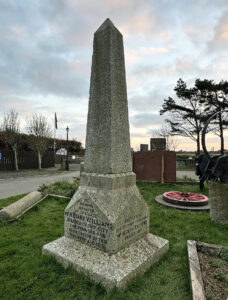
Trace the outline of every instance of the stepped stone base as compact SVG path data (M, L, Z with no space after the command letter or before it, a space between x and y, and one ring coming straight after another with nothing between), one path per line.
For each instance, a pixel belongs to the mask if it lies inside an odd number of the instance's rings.
M129 246L113 254L108 253L64 236L50 243L43 246L42 254L49 256L52 256L65 267L72 266L76 271L81 272L88 276L96 282L100 283L108 290L109 290L115 287L125 287L128 282L137 275L143 273L150 268L152 264L159 260L169 249L169 241L152 234L147 234L146 236L133 243Z

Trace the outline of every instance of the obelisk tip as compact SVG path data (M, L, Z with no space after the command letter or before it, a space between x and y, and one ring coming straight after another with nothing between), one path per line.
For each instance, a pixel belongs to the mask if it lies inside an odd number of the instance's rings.
M108 18L107 18L97 30L95 33L95 34L101 31L105 30L109 28L113 29L117 31L122 35L119 31L115 26L112 21Z

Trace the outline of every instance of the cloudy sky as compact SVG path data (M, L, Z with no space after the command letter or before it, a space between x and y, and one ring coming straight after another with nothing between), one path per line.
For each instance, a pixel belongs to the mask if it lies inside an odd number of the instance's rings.
M93 34L108 16L123 34L124 40L130 121L131 143L136 151L141 143L149 143L152 130L160 127L165 119L158 114L164 99L173 95L173 89L180 77L191 86L196 78L220 80L228 80L228 0L222 0L66 0L0 0L0 123L5 112L12 108L18 112L21 120L22 132L26 127L26 117L35 112L45 114L53 128L54 111L57 113L59 128L57 132L58 137L65 137L65 129L68 124L70 128L70 138L76 138L84 143L85 139L92 51ZM196 149L189 139L182 140L179 149Z

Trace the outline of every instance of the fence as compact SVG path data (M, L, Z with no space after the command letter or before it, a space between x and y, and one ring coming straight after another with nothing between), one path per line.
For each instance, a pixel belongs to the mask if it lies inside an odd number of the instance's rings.
M176 182L176 153L172 151L167 151L155 150L157 151L137 152L133 153L133 170L136 174L136 179L141 180L159 182L163 181L166 182Z
M18 154L18 165L19 169L37 169L38 167L38 158L35 152L33 151L19 151ZM15 170L15 166L14 155L13 151L10 151L0 150L1 155L0 156L0 170ZM42 159L41 167L43 168L47 168L55 166L54 165L54 156L53 151L46 151L43 156Z

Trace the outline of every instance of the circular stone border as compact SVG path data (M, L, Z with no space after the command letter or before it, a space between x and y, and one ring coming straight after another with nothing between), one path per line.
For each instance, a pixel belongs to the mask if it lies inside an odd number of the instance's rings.
M169 208L173 208L181 210L196 211L208 211L210 210L210 206L209 204L202 206L183 206L169 203L164 200L163 199L163 195L159 195L155 197L155 201L160 204Z

